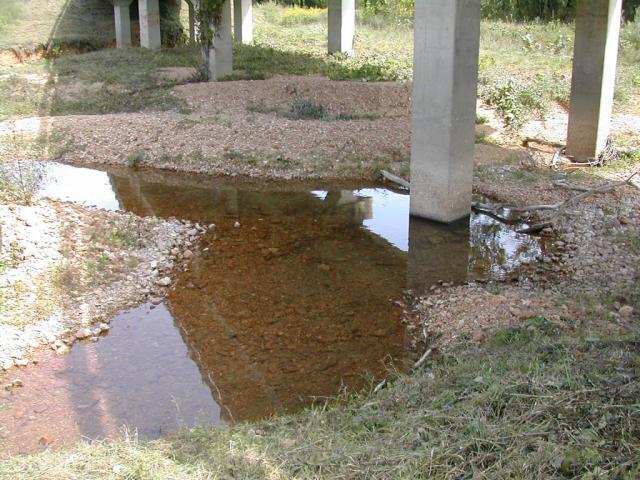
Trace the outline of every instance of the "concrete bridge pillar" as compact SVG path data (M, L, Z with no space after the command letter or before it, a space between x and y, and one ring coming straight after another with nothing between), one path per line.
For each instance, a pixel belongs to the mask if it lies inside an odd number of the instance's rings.
M355 0L328 0L328 49L329 53L336 53L340 52L352 55L354 50L355 28Z
M480 0L426 0L416 2L415 25L414 75L412 109L411 182L411 215L448 223L469 215L471 205L479 49L480 25Z
M580 0L577 5L575 35L575 44L567 146L567 154L573 156L578 161L597 158L605 146L610 132L610 123L613 107L614 92L622 6L622 0Z
M234 0L234 32L236 41L243 44L250 44L253 40L253 23L252 0Z
M216 81L225 76L233 74L233 49L231 0L226 0L223 5L220 25L215 29L212 48L209 51L209 80Z
M140 34L140 41L141 47L152 49L160 49L161 44L159 0L138 0L139 12Z
M132 44L131 23L130 18L130 5L133 0L114 0L115 34L116 32L116 44L117 48L122 48L131 46Z

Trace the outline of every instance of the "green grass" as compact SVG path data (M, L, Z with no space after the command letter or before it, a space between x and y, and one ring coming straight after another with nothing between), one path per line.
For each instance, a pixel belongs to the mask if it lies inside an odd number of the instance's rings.
M510 329L498 332L481 351L473 349L439 357L413 376L400 376L379 394L368 393L314 408L300 414L222 429L196 429L149 443L130 438L114 444L83 444L68 450L11 458L0 462L0 478L84 479L89 478L185 479L236 478L267 479L353 479L554 478L594 479L603 478L636 479L640 473L640 381L640 337L625 335L609 338L589 338L560 333L563 327L539 317L515 333Z
M44 59L19 67L0 69L0 120L16 116L41 115L59 115L85 113L133 112L146 109L163 110L180 108L185 104L169 90L178 82L163 79L158 70L170 66L196 67L198 63L197 54L193 48L181 48L158 52L141 49L110 49L75 55L66 55L53 59Z
M104 0L31 0L27 2L14 0L1 0L0 5L0 50L16 46L32 48L47 44L51 41L70 43L88 43L98 46L104 46L114 38L113 9L111 3Z
M158 81L157 69L166 66L195 66L199 60L196 47L156 52L132 49L122 51L108 50L81 55L68 55L0 72L0 119L35 114L106 113L147 109L164 110L185 107L168 91L169 83ZM377 17L359 17L354 57L326 54L327 33L326 10L287 9L269 3L255 6L255 42L251 45L235 45L235 73L226 80L263 79L278 74L301 75L325 75L335 80L406 81L412 78L413 46L413 28L410 22L383 22ZM573 26L565 23L513 23L498 21L484 21L482 25L479 93L484 100L493 105L511 126L517 129L528 119L544 115L553 101L568 104L573 46ZM640 53L640 23L636 22L623 28L616 98L616 110L639 113L640 81L637 64ZM46 85L37 85L19 74L42 74ZM65 84L76 83L73 93L65 96ZM74 12L79 8L81 0L72 0ZM84 0L90 13L93 0Z

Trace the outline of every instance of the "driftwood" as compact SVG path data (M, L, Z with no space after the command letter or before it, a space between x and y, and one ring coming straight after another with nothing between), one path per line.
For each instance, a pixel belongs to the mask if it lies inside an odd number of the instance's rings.
M416 372L425 362L431 355L433 350L430 347L414 364L410 372L412 374ZM383 379L374 389L372 392L377 393L388 385L387 379Z
M565 145L562 144L557 142L549 141L548 140L529 137L526 137L522 142L522 146L524 147L528 147L530 142L531 143L537 143L543 145L549 146L555 148L564 149Z
M560 211L572 204L578 201L598 193L605 193L619 187L632 184L631 181L635 176L640 174L640 172L636 172L623 181L606 184L595 188L582 187L573 185L571 189L580 189L582 193L569 198L562 202L554 204L548 204L532 205L521 207L513 206L502 204L483 204L474 202L473 207L478 209L490 211L495 213L500 210L507 210L518 213L523 212L543 210L551 210Z
M389 172L384 170L381 170L381 174L383 178L397 184L398 185L405 189L410 190L410 183L404 179Z
M553 226L551 222L545 222L537 224L531 226L527 228L517 230L516 233L523 234L528 234L530 235L539 233L546 228L549 228Z

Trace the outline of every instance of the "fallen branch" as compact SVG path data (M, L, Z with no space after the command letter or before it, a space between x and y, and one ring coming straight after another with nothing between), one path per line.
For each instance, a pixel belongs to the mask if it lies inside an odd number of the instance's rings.
M600 193L605 193L622 186L629 185L633 185L631 181L635 176L640 174L640 171L634 173L623 181L606 184L595 188L588 188L581 193L556 204L549 204L531 205L522 207L512 206L501 204L488 204L472 203L473 207L489 211L494 213L502 209L517 213L541 210L554 210L559 211L572 204L587 197Z
M562 149L566 146L562 144L557 142L549 141L548 140L529 137L526 137L522 142L522 146L527 147L528 147L529 143L537 143L542 145L546 145L552 147Z
M432 353L433 351L430 347L414 364L410 372L410 375L414 373L422 366ZM377 393L388 385L388 380L384 379L374 388L373 393Z
M408 190L410 190L410 183L404 179L389 172L384 170L381 170L381 174L383 178L397 184L404 188Z
M590 188L585 186L570 184L567 183L563 181L557 181L552 184L556 187L571 190L585 192L590 190Z
M421 356L419 360L415 362L412 369L412 373L413 373L422 366L427 359L432 353L432 349L430 348Z
M551 222L544 222L542 223L536 224L524 229L517 230L516 233L523 234L530 234L528 235L539 233L546 228L549 228L553 226Z

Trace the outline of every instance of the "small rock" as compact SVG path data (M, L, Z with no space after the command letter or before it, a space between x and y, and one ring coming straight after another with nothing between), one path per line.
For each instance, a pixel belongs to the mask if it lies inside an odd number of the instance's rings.
M620 315L626 318L627 318L631 317L634 313L634 309L632 306L628 305L623 305L619 310Z
M239 228L241 225L239 221L236 221L234 224L234 228Z
M2 369L3 370L8 370L14 366L14 361L9 359L2 362L2 363L0 366Z
M155 306L160 305L162 302L162 298L158 297L154 297L150 299L150 303Z
M84 339L89 337L92 335L92 331L88 328L80 328L75 334L76 339Z
M11 386L14 388L18 388L23 387L23 383L22 380L18 379L16 379L11 382Z
M61 355L68 353L70 350L69 346L63 344L61 347L56 349L56 354Z
M106 323L103 322L98 325L98 326L102 332L105 332L110 330L110 326Z
M172 281L170 277L164 277L156 282L157 284L161 286L166 286L164 287L171 285Z
M193 253L191 250L185 250L185 252L183 254L183 258L188 259L192 258L194 254Z
M29 360L25 358L15 359L15 365L17 366L24 367L28 365L29 364Z
M213 224L208 225L207 229L208 228L210 230L212 230L216 228L216 225L212 223Z
M480 376L477 377L473 379L474 383L484 383L484 377Z

